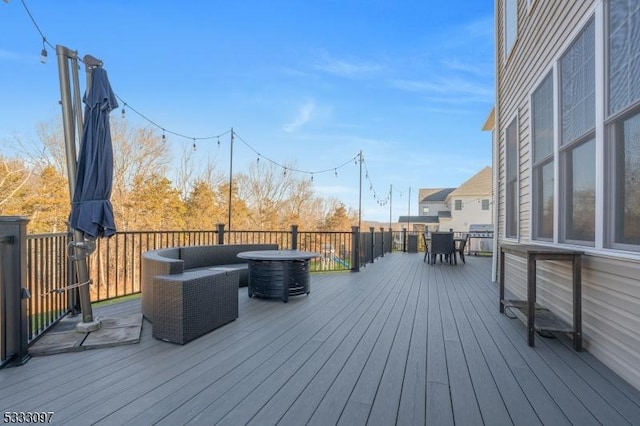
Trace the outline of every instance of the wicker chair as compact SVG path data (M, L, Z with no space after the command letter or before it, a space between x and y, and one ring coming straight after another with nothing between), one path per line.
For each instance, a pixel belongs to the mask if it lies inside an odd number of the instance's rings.
M238 315L238 292L239 270L194 270L182 274L158 276L153 278L153 292L155 309L152 336L157 339L180 344L184 344L236 319Z
M454 264L453 263L453 258L455 255L455 248L453 236L453 232L431 232L431 244L430 251L431 261L431 265L435 264L436 260L436 257L438 254L443 255L450 265Z

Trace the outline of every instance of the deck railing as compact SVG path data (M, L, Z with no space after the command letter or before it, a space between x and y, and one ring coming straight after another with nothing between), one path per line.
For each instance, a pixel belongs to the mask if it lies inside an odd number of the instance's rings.
M175 246L258 243L275 243L282 249L295 249L317 252L321 256L311 261L311 272L356 271L361 267L394 249L392 231L381 231L358 232L357 226L350 232L331 232L299 231L295 224L289 231L260 231L224 230L224 225L219 225L216 230L196 231L120 231L110 238L97 240L95 250L88 258L91 282L90 293L92 302L103 301L140 292L141 261L142 255L145 251ZM28 235L26 255L27 273L27 286L30 296L27 302L28 340L30 344L69 312L79 312L80 308L76 289L66 289L75 282L74 264L68 258L67 249L72 235L65 233L50 234Z

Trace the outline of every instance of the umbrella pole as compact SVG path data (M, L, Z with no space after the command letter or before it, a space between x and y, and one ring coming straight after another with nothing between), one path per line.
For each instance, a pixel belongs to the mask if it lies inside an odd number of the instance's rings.
M74 115L72 106L68 58L71 62L74 72L74 86L77 90L79 85L77 71L77 53L63 46L57 45L56 48L58 63L65 145L68 178L71 200L75 191L77 158L74 125ZM82 232L74 230L73 234L74 258L78 283L85 284L78 287L81 308L82 320L76 327L77 332L88 332L96 330L102 326L100 322L94 320L92 310L89 291L89 275L85 240ZM76 103L76 114L81 114L81 105ZM76 93L76 99L79 99L79 93Z

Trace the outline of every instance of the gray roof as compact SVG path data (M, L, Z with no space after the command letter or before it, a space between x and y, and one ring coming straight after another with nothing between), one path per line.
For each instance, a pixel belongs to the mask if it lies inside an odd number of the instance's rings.
M438 218L451 218L452 216L451 211L439 211L438 214Z
M432 216L421 215L417 216L400 216L398 222L401 223L439 223L438 218L437 216Z
M442 202L446 201L448 195L455 190L457 189L455 188L446 188L438 191L426 197L421 201L426 202Z

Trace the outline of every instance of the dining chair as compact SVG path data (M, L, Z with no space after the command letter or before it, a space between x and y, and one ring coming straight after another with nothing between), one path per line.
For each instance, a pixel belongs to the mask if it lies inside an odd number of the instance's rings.
M444 255L445 259L452 265L454 254L455 256L455 249L453 236L453 232L431 232L431 244L430 251L431 261L431 265L435 264L437 254ZM441 259L442 262L442 256Z
M464 253L468 239L469 239L469 233L464 233L462 239L458 240L458 244L456 246L455 250L460 257L464 264L465 263L466 263L464 255Z
M425 231L422 235L425 248L425 253L424 257L423 262L428 262L429 260L429 240Z

